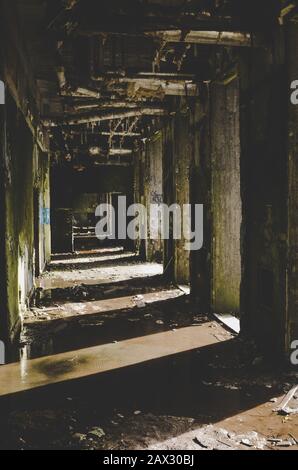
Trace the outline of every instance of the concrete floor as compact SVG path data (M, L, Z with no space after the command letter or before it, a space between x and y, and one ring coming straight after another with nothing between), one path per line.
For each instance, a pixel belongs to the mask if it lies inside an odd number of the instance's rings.
M286 393L297 381L297 374L265 362L253 344L248 344L203 313L198 312L189 295L163 280L161 265L140 262L134 254L111 250L55 257L48 271L38 280L40 288L31 310L26 317L21 343L21 361L0 368L0 405L1 417L0 448L7 449L207 449L298 449L298 416L281 414L274 411ZM297 408L298 396L294 395L292 407Z

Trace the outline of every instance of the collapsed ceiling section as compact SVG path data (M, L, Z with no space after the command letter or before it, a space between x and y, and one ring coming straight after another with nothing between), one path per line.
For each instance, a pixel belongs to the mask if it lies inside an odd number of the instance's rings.
M199 81L213 80L217 71L212 66L212 55L218 47L249 47L256 41L257 35L271 29L280 12L280 2L272 0L155 0L34 0L19 1L21 18L31 18L30 30L33 39L34 35L33 19L35 14L38 41L32 39L32 50L35 55L36 73L40 87L45 91L43 111L44 124L49 127L52 135L54 161L63 161L81 171L88 165L98 165L114 161L118 163L132 161L133 152L160 124L164 118L175 109L175 97L197 97Z

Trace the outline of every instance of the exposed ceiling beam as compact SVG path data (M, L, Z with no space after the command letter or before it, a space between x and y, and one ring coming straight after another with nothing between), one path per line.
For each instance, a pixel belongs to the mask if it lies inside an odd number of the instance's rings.
M151 37L156 38L164 42L181 43L179 42L194 44L220 45L229 46L244 46L248 47L252 46L252 36L250 33L230 32L224 31L220 32L216 31L190 31L186 34L181 30L171 30L167 31L161 31L147 32L146 35Z
M109 150L109 154L110 156L114 156L118 155L121 156L125 156L132 155L133 154L133 150L131 149L117 148L113 148Z
M84 98L90 98L99 99L101 96L100 92L86 87L80 86L73 90L69 89L65 89L61 91L61 96L63 97Z
M172 96L198 96L198 88L197 84L189 80L188 81L182 78L180 80L176 79L169 80L160 78L151 78L147 76L142 78L138 76L133 77L135 78L127 77L122 77L111 79L110 86L121 84L134 84L135 88L134 93L132 91L131 96L137 96L139 90L143 90L148 91L153 93L161 92L165 95ZM100 77L97 78L100 80Z
M142 104L142 102L119 101L113 100L115 101L111 100L110 101L106 100L107 101L100 101L92 103L69 104L69 108L71 108L77 111L81 111L93 109L110 109L123 108L132 109L139 108Z
M99 135L106 136L112 136L129 137L140 137L142 134L138 132L128 132L122 131L124 132L100 132Z
M48 120L43 121L45 127L49 127L68 126L102 122L103 121L109 121L119 119L123 119L132 117L153 116L163 116L167 115L167 111L163 108L155 108L145 107L143 108L138 108L134 110L126 111L124 110L111 113L92 113L79 116L72 116L64 119Z
M165 83L171 82L175 83L183 81L191 81L195 79L195 74L188 74L173 72L174 73L148 72L142 72L128 73L124 70L119 71L107 71L97 76L92 76L92 79L96 81L105 81L108 79L119 79L123 78L125 81L148 80L159 80L162 84Z

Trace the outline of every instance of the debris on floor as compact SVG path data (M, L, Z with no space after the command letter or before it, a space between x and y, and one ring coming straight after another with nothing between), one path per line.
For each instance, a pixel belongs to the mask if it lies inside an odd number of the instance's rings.
M296 385L288 392L280 404L274 411L282 415L291 415L298 414L298 385ZM292 404L292 403L296 405L293 409Z
M123 258L120 267L104 267L99 276L100 281L93 279L93 269L86 269L79 283L71 284L69 275L82 276L68 270L61 272L62 278L55 278L58 271L49 272L54 285L39 290L39 297L26 318L20 345L24 371L28 360L103 345L109 345L111 355L123 350L123 343L130 339L143 346L158 334L164 338L159 347L163 351L173 345L173 353L165 358L155 345L156 357L153 361L140 361L127 367L113 369L107 374L92 376L84 382L74 380L68 385L67 381L44 400L42 391L36 390L29 406L21 393L11 407L6 405L1 408L3 432L0 438L0 448L27 449L37 448L50 449L149 449L204 450L208 449L241 450L297 449L297 415L273 412L274 406L296 410L297 390L292 390L297 382L298 376L295 371L275 372L266 362L254 343L244 341L204 312L200 314L190 296L165 281L160 275L160 266L134 261L130 264ZM212 338L205 347L190 347L194 339ZM183 352L177 353L184 329L190 333L183 345ZM65 373L64 364L58 364L58 373ZM49 375L56 372L48 368ZM107 355L104 363L112 358Z

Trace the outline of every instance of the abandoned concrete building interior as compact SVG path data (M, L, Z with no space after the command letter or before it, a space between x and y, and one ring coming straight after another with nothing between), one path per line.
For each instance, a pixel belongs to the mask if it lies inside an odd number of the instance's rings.
M298 450L298 2L287 0L0 0L0 72L2 100L0 107L0 261L0 337L1 343L0 390L0 448L4 450L215 450ZM104 214L108 238L98 236L98 228ZM135 237L128 237L127 225L134 228Z

